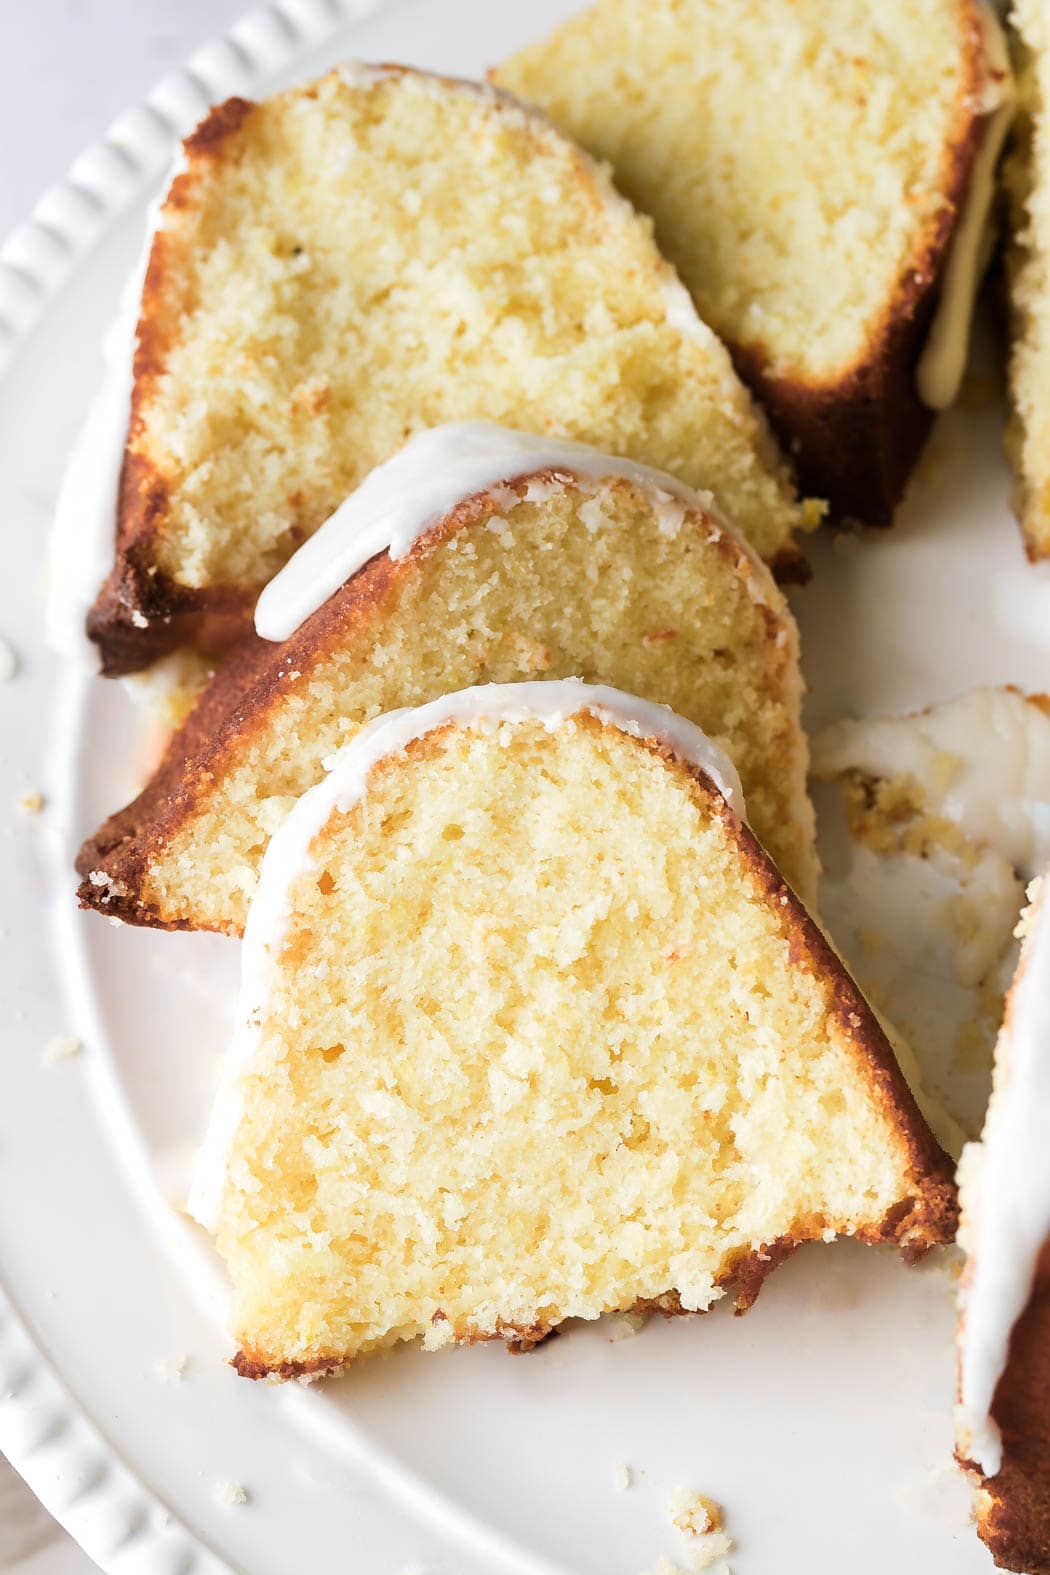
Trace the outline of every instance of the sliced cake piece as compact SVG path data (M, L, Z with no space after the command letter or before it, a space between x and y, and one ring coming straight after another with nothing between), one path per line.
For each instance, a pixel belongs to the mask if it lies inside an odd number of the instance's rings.
M978 0L847 0L799 5L798 0L601 0L496 71L498 81L543 107L561 128L611 164L619 187L655 220L657 239L766 408L798 466L802 484L830 501L833 513L873 524L888 524L936 408L951 402L964 367L973 295L987 254L981 247L996 161L1009 118L1010 78L1007 50L991 10Z
M1011 213L1011 240L1007 250L1011 331L1009 386L1012 410L1007 433L1007 448L1016 473L1015 504L1031 559L1050 557L1050 15L1043 0L1014 0L1009 16L1016 31L1020 112L1003 174Z
M717 515L711 503L668 476L578 445L543 440L482 423L464 423L422 433L368 479L267 589L258 607L261 638L248 641L223 664L142 796L99 829L78 859L82 903L138 924L240 931L267 840L295 798L321 778L324 759L370 717L479 682L576 676L617 685L669 704L706 728L731 755L746 785L754 829L807 903L815 894L814 826L805 786L807 750L801 727L797 629L767 569Z
M570 681L481 687L382 718L335 756L328 777L304 795L270 843L246 929L238 1026L190 1206L214 1234L233 1281L232 1321L242 1374L287 1376L334 1369L373 1348L417 1336L428 1347L493 1338L528 1347L565 1320L636 1308L702 1312L730 1288L747 1308L766 1274L801 1242L837 1232L916 1254L952 1235L955 1213L950 1167L924 1125L877 1022L835 955L745 826L740 786L730 761L690 722L620 692Z
M1030 905L1021 921L1022 953L997 1047L994 1089L981 1142L965 1149L959 1175L963 1214L959 1239L968 1254L960 1301L957 1455L974 1480L978 1531L999 1566L1026 1575L1050 1573L1050 1106L1050 884L1044 876L1029 889Z
M651 225L615 193L607 174L538 115L495 90L394 67L348 67L257 104L234 99L216 109L186 143L184 163L161 208L142 295L130 416L111 435L118 452L126 440L117 523L116 561L88 621L108 673L133 670L180 642L222 647L248 621L259 589L368 472L418 430L452 419L486 416L538 432L583 439L671 470L690 484L710 487L765 559L798 567L793 534L804 518L772 439L719 343L652 242Z

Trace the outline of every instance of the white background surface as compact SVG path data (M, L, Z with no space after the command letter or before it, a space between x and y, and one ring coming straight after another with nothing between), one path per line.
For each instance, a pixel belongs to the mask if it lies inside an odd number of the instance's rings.
M110 121L210 34L223 30L247 8L248 0L28 0L0 0L0 238L25 218L38 195L65 172L81 149L96 139ZM0 1571L29 1575L88 1575L95 1567L38 1506L4 1462L0 1461Z
M251 5L252 0L0 0L0 237L21 221L45 186L64 175L75 157L126 107L141 98L160 76L183 60L199 42L224 29Z

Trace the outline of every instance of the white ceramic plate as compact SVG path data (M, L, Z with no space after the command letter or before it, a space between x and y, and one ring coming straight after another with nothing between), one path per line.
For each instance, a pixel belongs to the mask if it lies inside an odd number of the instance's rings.
M233 1567L258 1575L393 1575L416 1562L435 1575L635 1575L665 1555L685 1564L686 1546L664 1509L674 1486L696 1488L722 1501L736 1542L735 1575L976 1575L991 1563L968 1526L968 1493L951 1466L953 1293L944 1262L908 1271L891 1255L842 1244L805 1250L776 1274L743 1321L723 1305L706 1318L651 1324L638 1337L611 1344L605 1327L579 1329L522 1359L488 1347L427 1357L407 1349L314 1388L253 1386L231 1373L209 1249L172 1207L205 1116L231 1013L237 947L219 939L128 931L75 911L71 862L79 839L133 790L146 745L122 687L66 672L42 647L43 550L62 464L99 374L101 337L139 243L145 205L179 134L228 93L258 94L350 54L475 74L570 9L565 0L403 0L396 4L284 2L203 51L83 157L0 258L0 511L4 532L0 633L19 655L19 674L1 688L0 830L4 872L0 1212L0 1447L104 1570L169 1575ZM1024 565L999 452L1000 410L992 405L943 420L897 529L845 552L817 543L815 584L797 596L815 719L926 703L982 681L1050 688L1050 583ZM40 1052L56 1033L83 1039L81 1055L47 1066ZM15 802L30 788L47 795L43 815L19 818ZM232 1508L215 1501L218 1483L243 1485L249 1502ZM162 1367L186 1358L182 1381L163 1382ZM631 1466L634 1486L617 1491L619 1465Z

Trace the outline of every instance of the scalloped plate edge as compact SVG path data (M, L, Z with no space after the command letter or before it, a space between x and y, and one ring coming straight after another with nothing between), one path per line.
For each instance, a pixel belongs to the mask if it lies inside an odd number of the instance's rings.
M0 377L66 282L108 228L169 163L174 142L186 135L214 103L257 86L310 47L323 44L343 26L380 10L390 0L282 0L247 13L226 32L200 45L183 66L162 78L144 99L121 114L100 139L81 153L64 177L45 191L28 216L0 245ZM54 1518L108 1575L221 1575L231 1569L139 1482L104 1435L85 1417L38 1347L0 1284L0 1450Z
M64 178L45 190L28 217L0 245L0 376L77 264L88 254L110 224L169 163L174 145L197 124L212 104L257 86L311 46L324 44L341 26L363 19L389 4L391 0L281 0L247 13L226 32L202 44L181 67L163 77L143 100L123 112L99 140L80 153Z

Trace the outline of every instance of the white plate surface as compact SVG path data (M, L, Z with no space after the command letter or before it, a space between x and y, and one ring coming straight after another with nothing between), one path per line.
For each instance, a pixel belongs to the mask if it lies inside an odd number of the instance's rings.
M721 1305L709 1317L651 1324L637 1338L611 1343L604 1327L576 1330L524 1359L488 1347L430 1356L404 1349L321 1386L275 1388L242 1382L231 1372L208 1245L172 1208L204 1119L230 1023L237 946L215 938L136 933L75 912L71 863L79 839L133 790L146 744L123 689L64 670L42 647L43 550L62 464L99 374L101 337L139 243L145 205L174 143L213 98L263 92L352 54L476 74L571 9L565 0L410 0L370 6L303 1L250 17L229 41L207 48L83 158L0 259L0 512L4 534L0 635L18 652L20 672L0 689L0 832L4 872L0 1226L0 1446L104 1570L165 1575L233 1568L259 1575L392 1575L415 1563L436 1575L636 1575L665 1555L685 1565L687 1547L666 1516L668 1492L684 1485L719 1499L735 1539L734 1575L976 1575L992 1565L968 1525L968 1493L951 1466L953 1290L944 1260L908 1271L891 1255L844 1244L806 1249L774 1276L745 1320ZM999 453L1000 408L991 403L943 418L897 528L844 551L819 541L814 585L796 596L815 720L920 705L987 681L1050 689L1050 580L1027 568L1007 506L1008 478ZM81 1037L81 1055L45 1066L40 1051L56 1033ZM42 816L19 818L14 805L28 788L46 793ZM249 1502L234 1508L215 1502L218 1483L242 1484ZM158 1366L184 1358L182 1381L163 1382ZM631 1466L634 1486L617 1491L619 1464Z

